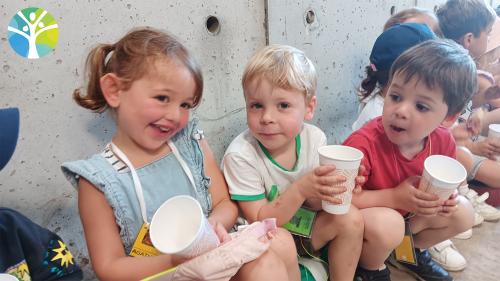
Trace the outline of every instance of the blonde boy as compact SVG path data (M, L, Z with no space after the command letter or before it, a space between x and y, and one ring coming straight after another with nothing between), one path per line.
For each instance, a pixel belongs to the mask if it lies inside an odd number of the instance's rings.
M346 215L332 215L321 210L321 200L327 200L333 203L341 203L331 195L345 192L345 187L333 187L334 185L345 181L345 177L334 175L335 166L318 166L318 148L326 144L326 136L319 128L303 122L312 119L316 106L316 74L314 66L301 50L288 46L274 45L266 47L253 56L246 68L242 80L246 105L248 129L235 138L226 151L222 165L232 199L237 201L245 218L250 222L273 217L277 218L278 225L282 226L289 222L303 205L316 212L316 216L310 238L295 236L299 253L319 256L321 249L328 254L330 277L335 280L352 280L361 249L363 232L363 222L359 211L353 206ZM364 180L360 176L356 181L360 183Z
M451 41L429 40L406 51L393 63L389 78L389 88L385 98L382 116L373 120L347 138L344 144L360 149L366 155L362 162L366 168L367 179L363 192L353 196L353 202L362 212L365 223L364 243L357 274L358 280L373 280L374 275L379 277L375 280L390 280L389 273L383 264L389 255L402 241L405 228L405 220L410 223L418 265L398 264L421 280L454 280L451 276L431 259L429 252L425 249L470 228L473 222L473 210L471 204L460 196L456 198L456 193L447 200L440 200L437 195L418 190L418 177L422 174L424 161L428 156L439 154L455 158L456 148L454 140L449 130L439 125L453 122L477 88L475 63L464 48Z

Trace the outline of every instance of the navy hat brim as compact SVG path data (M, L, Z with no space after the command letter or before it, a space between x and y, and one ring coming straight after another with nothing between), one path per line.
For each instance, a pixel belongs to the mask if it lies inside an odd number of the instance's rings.
M19 133L19 128L20 116L18 108L7 108L5 109L0 109L0 171L4 168L12 156L16 147L17 142Z

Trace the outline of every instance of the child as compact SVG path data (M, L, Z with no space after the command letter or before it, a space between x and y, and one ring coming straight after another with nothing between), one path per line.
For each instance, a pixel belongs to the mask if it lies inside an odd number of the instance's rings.
M316 106L316 72L312 63L303 52L293 47L281 45L273 45L262 49L251 58L243 74L242 83L246 105L248 129L235 138L229 146L222 161L223 169L232 199L237 201L245 218L251 222L275 216L278 225L285 225L303 205L317 212L310 239L296 237L299 254L306 254L317 257L321 249L327 252L330 276L335 280L352 280L361 249L363 228L363 223L359 211L353 206L346 215L334 215L321 211L321 200L327 200L333 203L341 203L331 195L345 192L345 187L333 187L345 181L345 177L333 174L335 166L319 166L318 148L326 144L326 136L320 129L303 121L312 119ZM358 184L362 182L363 178L357 178Z
M352 130L357 130L374 118L380 116L382 112L384 98L388 89L387 85L390 67L397 57L406 50L416 45L421 42L432 39L436 37L426 24L420 23L403 23L390 27L381 34L376 40L373 46L370 56L370 65L366 67L367 78L362 81L360 94L361 110L357 119L352 126Z
M200 203L205 214L223 242L227 235L225 231L234 225L237 214L236 205L230 201L223 177L196 121L189 121L190 110L201 102L203 83L200 67L183 45L170 35L154 29L144 28L132 31L114 44L101 44L91 51L87 59L88 83L86 94L82 95L78 89L74 93L74 100L83 107L100 113L110 108L117 125L116 132L110 144L100 153L87 160L82 160L63 164L62 169L74 186L78 187L79 210L92 263L97 276L100 280L137 280L177 265L183 260L170 255L139 257L128 256L141 228L146 228L156 209L170 197L183 194L195 197ZM294 248L293 241L284 230L276 234L270 249L258 259L243 266L233 280L261 280L266 278L285 280L298 271L296 258L282 253Z
M454 195L444 202L435 195L418 190L418 177L423 173L423 161L430 155L440 154L455 157L456 150L454 141L448 129L439 126L443 122L448 123L454 121L476 89L476 70L474 62L463 48L452 42L429 40L406 51L393 63L389 76L388 89L384 104L382 116L373 120L347 138L344 144L360 149L365 156L362 162L366 168L367 180L363 192L353 196L353 203L360 209L365 221L364 242L360 259L360 265L357 275L363 280L370 280L376 276L383 280L390 280L390 273L384 262L392 251L401 243L404 232L405 218L409 223L413 234L418 266L401 264L403 268L424 280L452 280L451 276L431 259L430 254L424 249L470 228L473 223L473 209L468 201Z
M476 59L485 53L489 34L496 19L496 14L492 8L481 0L449 0L437 10L437 14L444 36L457 42L467 49L472 57ZM457 153L457 157L468 171L468 180L476 179L493 187L499 187L500 164L487 158L496 153L500 153L500 147L486 137L477 141L473 141L468 137L464 138L460 125L453 130L458 145L462 147ZM478 71L479 90L474 96L459 120L467 121L473 109L482 107L486 105L500 105L499 98L491 100L487 98L487 89L495 83L490 73ZM475 191L464 188L460 191L472 202L476 209L485 220L492 221L500 219L500 211L486 204L483 197L479 197ZM493 119L496 114L491 111L483 121Z
M423 23L427 25L434 33L441 37L442 35L436 15L432 11L416 7L403 10L393 15L388 19L384 25L384 31L393 26L397 24L406 23Z

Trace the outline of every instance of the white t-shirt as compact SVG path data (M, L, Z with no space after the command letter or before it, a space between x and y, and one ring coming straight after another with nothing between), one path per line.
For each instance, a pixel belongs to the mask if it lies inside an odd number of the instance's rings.
M286 170L273 160L267 151L264 151L248 129L243 132L233 140L226 151L222 161L222 169L229 188L230 195L233 200L246 201L258 200L267 198L272 200L281 193L296 180L319 165L318 148L327 144L326 136L323 131L317 127L309 124L304 124L302 131L296 138L296 144L298 159L293 170Z
M361 108L361 111L357 119L352 126L352 130L355 131L361 128L367 123L373 119L377 117L382 115L384 102L384 99L378 92L369 97L369 99L364 103L364 107Z

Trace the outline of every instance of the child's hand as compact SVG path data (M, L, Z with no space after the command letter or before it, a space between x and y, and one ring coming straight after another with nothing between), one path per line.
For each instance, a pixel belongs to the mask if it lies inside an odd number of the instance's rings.
M457 197L458 195L458 191L456 191L443 203L442 208L438 213L439 215L447 217L454 213L458 208L458 201Z
M466 122L466 126L468 134L468 137L476 136L480 134L482 130L482 128L484 121L484 117L485 113L484 109L480 108L478 109L473 111L473 112Z
M366 170L366 168L362 165L361 164L358 171L358 175L355 179L355 183L356 185L354 189L353 188L353 193L359 193L362 191L362 187L366 181L366 179L364 175Z
M231 238L227 231L222 224L212 218L208 218L209 222L212 226L216 234L219 239L220 243L223 244L228 241L232 239Z
M420 176L414 176L408 178L402 182L395 188L396 192L396 199L400 207L400 208L419 215L426 216L434 216L441 210L442 202L436 194L428 193L417 188L419 182Z
M471 152L474 154L486 157L492 160L495 160L495 156L499 154L500 154L500 143L499 143L495 140L489 138L485 138L485 139L475 142L471 148Z
M346 181L345 177L341 175L334 175L335 166L331 165L323 165L316 168L312 171L306 174L299 179L299 191L305 199L315 198L331 202L333 204L342 204L341 200L334 197L334 195L344 193L347 189L343 186L335 186Z

